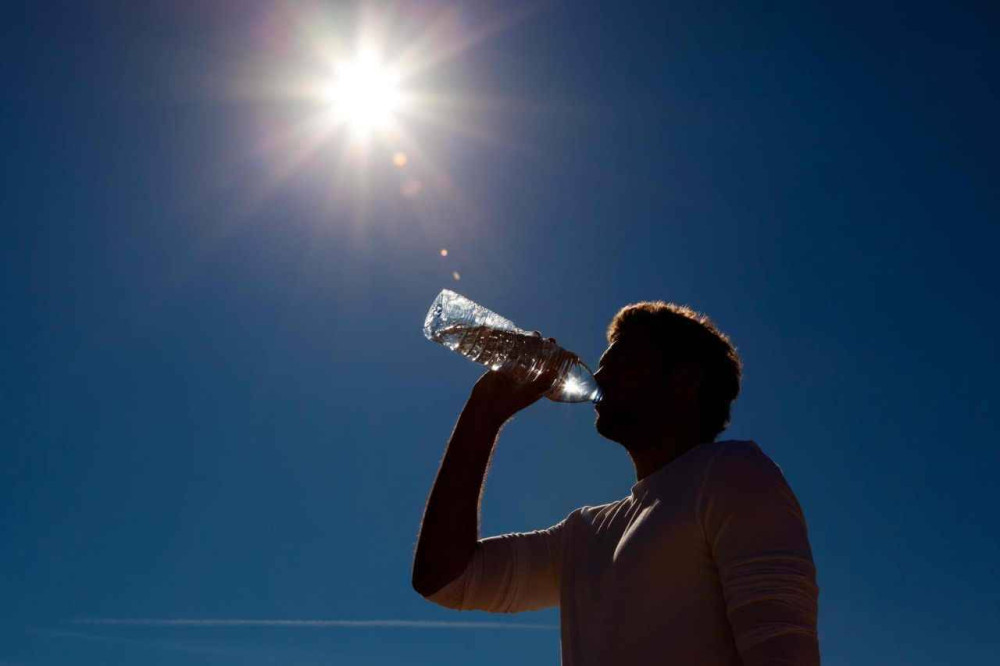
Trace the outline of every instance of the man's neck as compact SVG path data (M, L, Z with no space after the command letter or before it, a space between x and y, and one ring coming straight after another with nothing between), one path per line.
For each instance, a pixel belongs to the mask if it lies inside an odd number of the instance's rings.
M632 459L636 472L637 481L640 481L659 470L698 444L700 439L692 437L684 437L682 438L666 438L651 446L642 446L633 448L626 446L627 451Z

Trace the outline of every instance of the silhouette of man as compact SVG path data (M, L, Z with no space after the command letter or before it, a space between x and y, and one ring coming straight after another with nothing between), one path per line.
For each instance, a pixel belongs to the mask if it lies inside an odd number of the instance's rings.
M581 507L547 530L478 539L478 512L484 480L500 429L514 414L538 400L555 380L551 375L520 385L501 372L488 372L477 382L453 432L425 510L414 560L413 587L422 596L449 609L509 613L560 606L561 656L564 666L642 664L718 666L819 665L816 625L818 591L803 512L778 467L751 441L715 441L729 423L730 407L740 388L741 362L730 340L706 317L682 306L657 301L628 305L616 314L607 331L608 345L595 376L604 394L596 407L596 429L603 437L622 444L634 463L637 480L627 497L606 505Z

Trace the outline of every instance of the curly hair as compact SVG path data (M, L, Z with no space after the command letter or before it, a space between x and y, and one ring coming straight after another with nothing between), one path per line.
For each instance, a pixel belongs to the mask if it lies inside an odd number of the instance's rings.
M742 374L742 362L734 346L726 335L722 333L708 317L686 306L660 301L648 301L626 305L614 316L606 332L609 344L638 331L648 333L650 340L663 352L665 372L669 372L676 361L693 361L702 368L703 378L699 393L701 428L701 436L712 442L729 424L732 403L739 394Z

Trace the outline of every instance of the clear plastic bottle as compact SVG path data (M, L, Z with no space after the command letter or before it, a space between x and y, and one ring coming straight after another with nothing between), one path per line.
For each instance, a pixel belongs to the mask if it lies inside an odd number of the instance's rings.
M546 339L519 328L510 321L464 297L446 288L437 296L427 314L423 329L425 337L492 369L502 371L523 382L534 380L551 367L557 370L557 379L545 397L558 402L597 402L600 398L600 390L590 370L578 357Z

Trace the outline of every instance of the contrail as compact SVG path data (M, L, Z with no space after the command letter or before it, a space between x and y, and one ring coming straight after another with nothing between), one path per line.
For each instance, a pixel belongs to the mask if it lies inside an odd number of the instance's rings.
M314 620L304 619L294 620L272 619L195 619L179 618L175 619L157 618L80 618L72 620L72 624L90 625L146 626L167 627L370 627L434 628L453 629L506 629L551 630L558 629L557 625L525 623L497 622L400 620L393 619L371 620Z
M176 641L141 640L116 636L106 636L70 631L29 628L28 632L50 638L65 639L81 639L85 641L160 649L200 654L211 654L225 656L245 657L251 655L245 650L230 649L223 647L187 644ZM0 666L14 666L16 665L0 661Z

